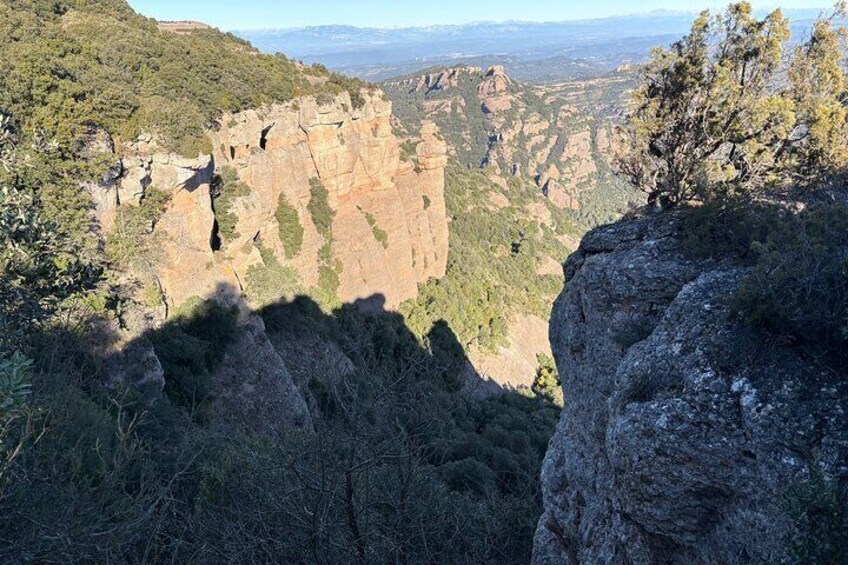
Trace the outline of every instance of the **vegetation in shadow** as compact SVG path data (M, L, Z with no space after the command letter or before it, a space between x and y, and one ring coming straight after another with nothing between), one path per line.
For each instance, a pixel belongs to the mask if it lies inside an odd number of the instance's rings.
M402 315L384 311L381 296L325 312L307 296L254 312L200 300L177 313L163 326L125 345L119 353L99 354L90 344L104 342L103 321L36 332L27 339L26 356L2 356L2 465L0 469L0 561L37 561L376 563L384 562L521 563L529 561L534 526L541 512L540 466L559 411L547 400L509 390L473 400L468 392L480 382L449 325L438 321L422 342L408 330ZM267 410L245 411L237 424L216 414L218 371L245 345L243 338L259 317L266 331L255 335L267 336L308 406L311 425L284 428L281 433L260 433L254 419L268 417ZM245 366L240 389L248 397L258 378ZM252 405L276 400L259 397Z

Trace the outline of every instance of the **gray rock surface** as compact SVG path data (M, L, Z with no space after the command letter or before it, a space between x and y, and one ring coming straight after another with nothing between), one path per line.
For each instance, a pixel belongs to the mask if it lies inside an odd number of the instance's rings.
M225 430L234 427L245 427L253 431L273 436L294 428L313 430L313 425L307 405L287 367L267 336L263 322L258 316L250 316L240 328L240 335L227 349L223 360L212 375L213 391L213 400L210 412L215 422Z
M800 535L795 517L801 503L798 493L835 483L844 505L848 472L848 392L845 379L807 360L795 349L780 346L735 320L731 301L746 270L732 265L688 259L681 250L679 218L669 215L626 220L591 232L565 265L566 287L555 306L551 322L551 341L564 388L565 409L542 470L545 511L536 530L534 564L667 563L777 563L785 559Z

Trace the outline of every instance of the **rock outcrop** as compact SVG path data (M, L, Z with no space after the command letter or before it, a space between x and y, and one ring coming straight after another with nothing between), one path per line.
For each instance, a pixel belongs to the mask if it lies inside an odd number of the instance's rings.
M411 161L401 161L398 141L391 128L391 105L378 92L362 92L363 102L356 107L346 91L330 101L306 97L289 103L224 116L219 129L211 134L215 154L188 159L160 151L154 138L147 136L124 146L101 183L88 186L102 232L112 231L119 206L138 206L148 188L155 188L169 196L168 208L152 227L159 257L152 269L169 304L175 308L193 296L210 297L218 287L237 288L251 295L251 269L267 268L269 259L289 280L274 281L282 288L308 290L321 284L321 269L331 271L338 282L330 291L346 303L377 294L383 295L389 308L417 295L418 283L444 276L447 262L448 233L444 194L446 147L433 123L424 123L412 141L416 153ZM221 242L212 196L214 174L230 166L248 189L246 193L232 196L227 213L235 219L234 232ZM296 228L303 231L301 248L289 253L284 247L277 212L283 201L297 211ZM317 186L325 193L332 224L318 227L310 204ZM106 155L116 153L110 140L93 136L92 150Z
M253 314L240 326L239 335L235 342L228 346L221 363L212 374L213 398L210 412L215 423L225 429L242 426L268 436L273 437L293 428L312 430L313 426L308 407L293 377L283 359L271 342L261 318Z
M417 296L419 284L445 275L448 250L448 232L444 191L446 147L433 123L425 123L410 141L415 153L403 162L391 124L391 105L377 92L362 92L363 100L356 107L347 91L328 101L305 96L290 103L224 116L219 130L210 133L215 151L192 159L162 151L155 137L146 135L117 149L106 131L92 131L88 145L91 156L108 164L100 181L83 187L91 194L94 218L105 239L124 229L121 213L137 208L154 195L166 202L162 211L153 214L145 235L133 232L133 246L150 249L122 275L142 307L125 312L140 319L125 321L119 341L142 344L113 356L111 372L127 384L163 389L167 378L152 346L139 336L164 324L168 314L197 298L212 300L241 308L237 340L229 344L211 378L213 424L226 426L235 421L271 437L291 428L312 429L310 411L295 377L265 331L261 318L247 312L298 292L351 303L374 296L389 309ZM231 168L243 186L227 196L226 211L215 206L224 167ZM280 223L282 202L296 215L288 229L301 232L298 250L287 249ZM224 218L231 224L224 235L219 225ZM156 309L155 317L140 313Z
M445 91L458 86L461 80L475 77L481 74L484 70L479 67L467 66L457 66L434 72L408 77L398 80L390 81L388 84L394 88L403 89L409 92L420 92L427 93L435 91Z
M252 191L235 203L238 239L227 243L226 252L234 256L234 266L244 282L247 269L257 261L257 253L240 254L240 250L253 248L252 242L258 238L274 252L280 262L294 265L306 287L318 284L320 263L319 250L329 242L340 283L338 298L347 303L376 294L384 295L389 308L417 295L418 284L445 275L448 235L444 196L444 169L446 165L446 148L432 124L424 124L418 135L416 164L400 161L399 143L391 128L391 105L378 94L368 94L362 106L354 110L347 94L324 106L311 97L293 103L224 117L222 128L213 135L218 163L235 168L240 178ZM275 214L282 197L295 208L304 231L303 250L289 261L285 255ZM308 207L316 182L325 188L334 216L330 235L320 232Z
M533 557L536 564L618 563L694 563L783 562L799 534L795 520L803 508L802 494L838 484L844 502L848 465L848 385L790 347L774 344L732 317L732 299L746 270L727 264L689 259L682 251L679 219L666 215L629 220L591 232L565 265L566 287L555 306L550 328L552 347L563 382L565 409L542 470L545 511L537 530Z
M384 83L387 94L396 104L400 124L414 130L421 121L434 121L447 135L449 149L462 165L474 168L483 165L491 175L505 181L515 179L525 186L535 186L556 206L562 209L583 210L596 222L601 214L599 207L608 211L627 209L629 187L610 173L620 141L615 133L615 117L608 105L618 108L623 94L622 77L616 75L591 81L577 81L545 86L523 84L510 78L501 66L494 66L484 71L477 67L459 66L421 75L415 75ZM599 218L605 223L609 217Z

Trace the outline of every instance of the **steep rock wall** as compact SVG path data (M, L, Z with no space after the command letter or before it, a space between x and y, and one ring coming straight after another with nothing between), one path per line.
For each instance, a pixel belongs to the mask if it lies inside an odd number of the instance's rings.
M353 109L349 96L344 94L333 103L321 106L312 97L292 103L225 117L221 130L214 134L217 163L235 168L240 179L251 188L251 193L236 203L238 239L227 244L226 253L232 257L235 268L241 275L258 260L255 253L242 253L257 237L272 249L280 263L290 263L300 274L305 287L318 284L319 252L329 238L315 226L308 207L315 182L325 187L334 216L329 241L340 281L339 298L346 303L382 293L389 308L417 295L418 283L445 275L447 256L447 223L444 198L444 168L446 164L446 148L432 125L424 124L417 147L418 167L400 161L399 143L391 128L391 105L378 94L368 95L360 109ZM278 234L278 224L274 218L281 196L296 209L304 234L302 251L288 261ZM379 231L386 233L383 242L374 234Z
M320 103L312 97L223 117L220 129L210 134L216 151L189 159L162 151L154 137L147 135L117 148L105 131L92 132L90 151L115 157L102 180L84 187L91 195L94 216L105 238L123 230L122 215L140 206L155 190L167 196L167 203L140 237L146 242L134 242L151 249L125 273L125 282L145 307L127 310L122 341L140 344L132 352L115 356L113 374L131 384L164 387L165 375L150 343L136 337L163 324L168 315L199 296L240 307L238 338L223 353L223 360L211 376L214 422L247 422L252 429L273 435L291 427L311 429L310 413L285 362L272 345L262 323L250 310L266 305L253 294L251 270L277 262L264 284L311 294L320 283L319 269L332 270L338 278L335 297L346 303L381 294L385 299L378 306L390 308L417 295L419 283L445 275L448 249L448 231L444 192L446 147L434 125L425 122L414 142L415 158L401 162L399 143L391 128L391 105L378 93L363 93L363 103L355 109L348 92ZM248 189L229 199L227 216L236 219L233 233L223 239L214 197L216 176L230 166ZM303 237L299 252L286 254L276 214L282 199L296 210ZM332 219L328 229L318 229L309 205L318 184L325 192ZM166 304L154 308L145 292L152 284Z
M86 187L92 195L97 218L105 234L113 231L120 206L137 206L151 187L170 195L167 209L151 229L158 255L145 274L154 274L170 306L177 307L193 296L210 297L221 288L234 288L250 293L250 270L267 262L259 251L270 251L280 266L290 267L296 280L279 280L281 288L297 287L305 293L319 284L319 268L330 268L338 278L337 298L346 303L380 294L389 308L418 295L418 284L446 274L448 232L444 193L444 170L447 162L446 147L434 125L425 122L415 141L414 163L401 161L398 141L391 128L391 106L379 92L363 93L363 103L355 109L348 92L321 103L312 97L223 117L220 128L211 134L215 154L188 160L159 150L154 138L146 136L115 151L110 139L93 138L92 147L98 152L116 153L116 162L101 183ZM232 240L216 244L216 216L211 195L214 173L231 166L250 191L232 199L228 212L237 219ZM296 253L286 255L276 215L282 199L295 209L304 240ZM316 183L325 189L333 217L329 231L316 228L309 206Z
M545 509L536 534L533 559L535 564L620 563L691 563L784 562L797 538L797 512L804 509L798 494L821 489L821 480L834 482L845 500L848 454L848 384L801 356L797 350L769 342L732 317L732 299L746 271L733 265L687 259L681 248L680 221L667 215L625 221L590 232L565 266L566 288L554 307L550 330L552 346L563 383L565 408L542 470Z

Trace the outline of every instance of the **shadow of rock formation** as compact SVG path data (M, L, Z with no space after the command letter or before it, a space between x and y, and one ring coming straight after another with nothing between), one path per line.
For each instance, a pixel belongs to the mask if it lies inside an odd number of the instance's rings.
M251 312L230 288L220 287L211 301L192 300L162 324L106 355L65 333L41 336L52 352L39 358L33 398L49 415L47 439L30 445L18 464L20 472L0 492L0 551L0 561L39 560L145 560L213 563L239 561L309 563L388 562L529 562L534 526L541 512L540 467L560 410L543 400L511 390L476 400L464 393L480 383L452 329L440 321L422 339L411 333L400 314L385 311L380 295L326 312L305 295ZM118 341L105 330L93 342Z

